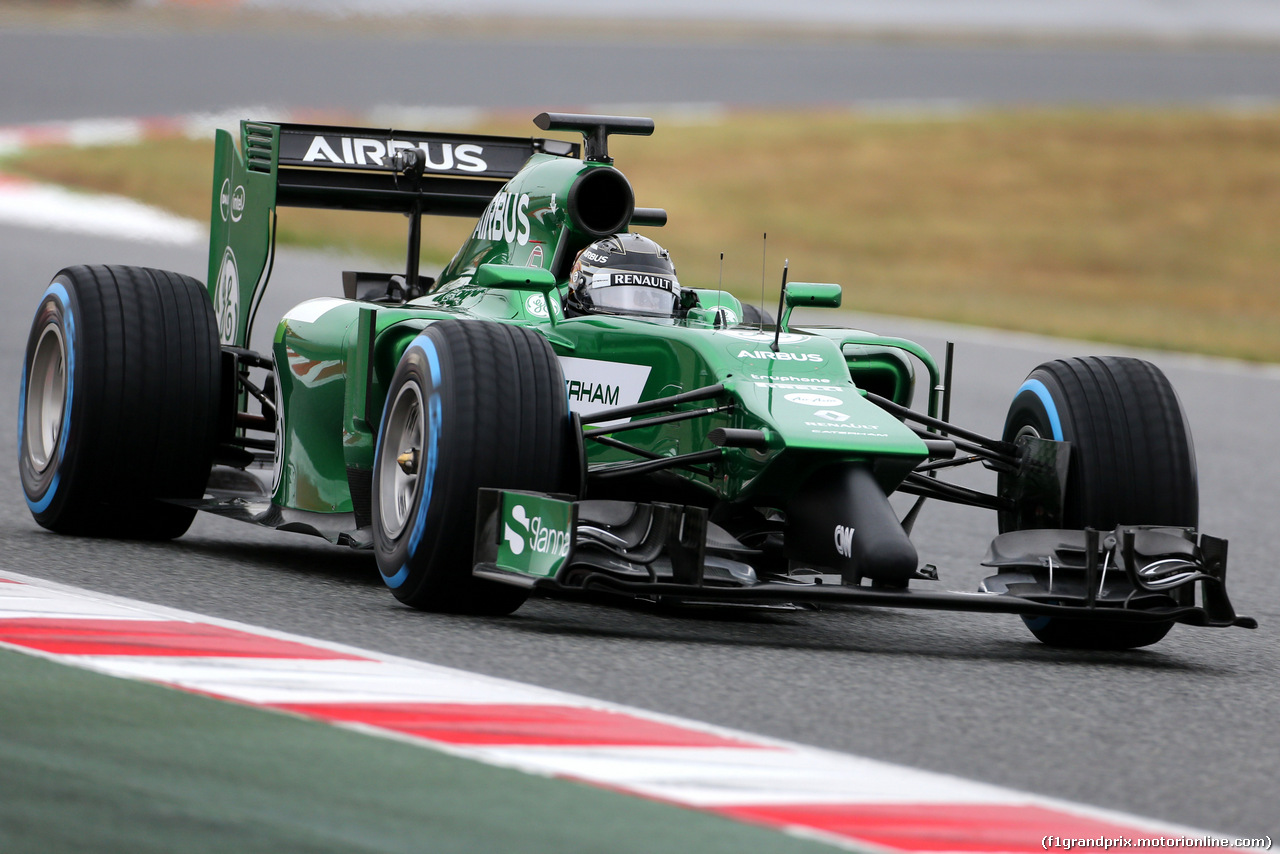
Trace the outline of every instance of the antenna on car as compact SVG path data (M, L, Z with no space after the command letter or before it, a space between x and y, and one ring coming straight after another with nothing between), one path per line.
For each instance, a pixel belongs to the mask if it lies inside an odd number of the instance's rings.
M719 270L717 288L717 299L716 306L717 318L720 314L720 310L723 294L723 267L724 253L720 251L719 258Z
M764 305L765 283L767 264L767 231L762 234L762 264L761 293L759 305L759 329L763 333L765 312Z
M771 344L771 350L776 354L779 349L779 340L782 329L783 311L785 304L785 298L789 264L789 259L785 259L784 264L780 294L778 314L775 324L775 336L774 340Z

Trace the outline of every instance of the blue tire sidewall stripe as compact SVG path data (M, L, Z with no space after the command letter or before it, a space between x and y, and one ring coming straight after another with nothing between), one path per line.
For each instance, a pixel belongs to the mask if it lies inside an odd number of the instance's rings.
M425 396L426 420L424 427L425 449L425 467L422 477L422 488L417 512L409 538L405 562L393 576L383 575L384 581L392 590L402 586L409 577L413 560L424 534L439 456L438 449L440 430L442 423L442 405L440 396L441 370L439 354L433 342L424 331L405 350L406 357L414 349L422 353L428 365L431 387ZM379 460L382 436L381 430L374 460Z
M1050 392L1043 382L1038 379L1027 379L1018 391L1018 396L1025 391L1033 393L1040 401L1049 419L1053 434L1052 438L1056 441L1063 441L1063 434L1059 412ZM1053 618L1045 616L1030 617L1023 616L1024 623L1033 631L1039 631L1048 627L1051 623Z
M62 306L63 334L66 351L66 363L67 389L58 447L51 464L55 466L53 477L41 498L35 501L23 494L32 513L42 513L48 509L55 497L61 480L61 464L64 459L70 430L72 408L74 403L75 355L75 322L69 293L59 281L53 281L46 290L40 300L37 316L50 296L58 299ZM24 359L20 389L18 431L18 442L21 449L25 430L25 407L30 353Z
M1052 438L1056 441L1063 441L1064 435L1058 410L1050 392L1043 382L1037 379L1027 379L1018 390L1018 395L1026 391L1033 393L1039 398L1049 419L1053 434Z

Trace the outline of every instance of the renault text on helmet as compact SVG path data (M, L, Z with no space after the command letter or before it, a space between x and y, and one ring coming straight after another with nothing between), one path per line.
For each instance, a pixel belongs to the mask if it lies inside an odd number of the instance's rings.
M675 317L681 304L681 288L668 252L651 239L637 234L623 233L601 239L581 250L569 274L570 291L566 301L567 308L576 313L599 313L667 317Z

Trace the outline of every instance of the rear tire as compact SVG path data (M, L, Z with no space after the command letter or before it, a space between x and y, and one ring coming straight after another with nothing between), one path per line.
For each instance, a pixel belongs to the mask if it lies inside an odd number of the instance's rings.
M527 329L492 322L443 320L432 324L407 347L390 385L379 434L373 477L373 530L378 563L384 579L399 601L423 610L493 615L511 614L527 599L527 590L473 577L472 572L478 490L485 487L550 492L564 490L570 423L562 370L547 339Z
M771 313L749 302L742 301L742 318L741 325L756 325L764 327L771 327L775 325L775 321Z
M1082 357L1044 363L1031 372L1010 406L1002 437L1011 443L1023 434L1070 442L1072 448L1061 518L1046 517L1041 508L1023 507L999 514L1000 531L1046 528L1113 530L1117 525L1163 525L1193 527L1198 523L1198 480L1191 434L1175 390L1160 369L1146 361L1123 357ZM1041 617L1024 619L1035 636L1050 646L1101 649L1129 649L1157 643L1169 632L1173 622L1146 624L1100 622Z
M161 499L200 499L212 466L220 376L220 345L212 308L205 288L195 279L170 272L138 267L82 266L61 270L43 295L28 338L20 395L19 434L19 475L32 516L41 526L60 533L160 540L180 536L189 526L196 511Z

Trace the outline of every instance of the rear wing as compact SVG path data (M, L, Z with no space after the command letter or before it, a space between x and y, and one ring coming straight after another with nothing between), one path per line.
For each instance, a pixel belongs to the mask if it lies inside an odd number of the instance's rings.
M578 158L580 145L560 140L460 134L439 134L382 129L241 121L239 146L227 130L217 131L211 219L208 284L223 344L246 347L254 316L270 275L274 250L276 210L279 206L393 212L409 214L408 254L411 277L415 279L421 214L479 217L505 183L536 153Z

